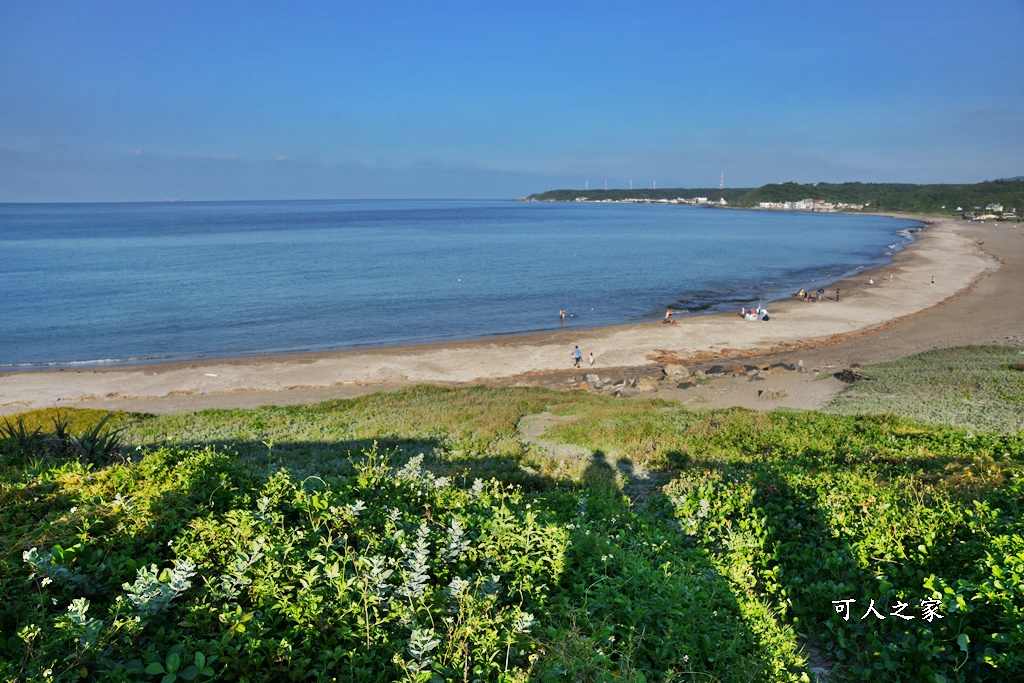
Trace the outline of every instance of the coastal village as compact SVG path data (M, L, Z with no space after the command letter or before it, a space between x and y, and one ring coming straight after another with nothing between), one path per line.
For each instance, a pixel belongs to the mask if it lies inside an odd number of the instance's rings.
M984 222L989 220L1002 221L1020 221L1016 208L1011 208L1007 211L1001 203L995 202L987 204L983 212L977 209L972 212L963 212L962 215L963 220ZM958 207L958 211L963 211L960 207Z
M775 202L759 202L755 208L764 210L830 213L849 211L861 211L870 208L870 203L860 204L828 201L823 199L805 198L797 201ZM690 198L679 197L669 198L632 197L617 199L608 198L592 199L586 196L578 196L573 201L579 203L620 203L643 204L667 204L718 207L729 207L729 202L724 198L713 200L703 196ZM966 211L961 207L957 207L957 211L965 221L1021 221L1016 208L1006 208L1002 203L992 202L983 207L976 207L971 211Z
M765 209L820 212L855 211L863 210L868 205L864 204L835 203L819 199L808 198L789 202L760 202L757 208ZM706 197L683 198L679 197L673 199L663 198L644 198L640 197L619 199L604 198L591 200L587 197L577 197L574 201L579 202L610 203L678 204L701 206L728 206L727 200L723 198L712 200Z
M551 190L522 197L521 201L639 204L665 204L699 206L711 208L737 208L780 212L847 213L867 212L891 214L946 216L974 222L1020 222L1024 198L1024 176L965 185L915 185L903 183L774 183L754 188L726 188L722 181L717 188L668 188L620 189Z

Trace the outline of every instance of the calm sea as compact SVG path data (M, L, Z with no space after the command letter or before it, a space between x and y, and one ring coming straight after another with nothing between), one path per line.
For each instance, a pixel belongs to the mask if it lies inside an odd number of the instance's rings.
M801 287L816 288L860 269L882 263L910 237L914 223L872 216L740 211L669 205L529 203L505 201L349 201L0 205L0 369L136 362L336 349L498 336L560 329L559 308L568 313L564 327L593 327L655 319L669 306L690 313L729 309L791 294Z

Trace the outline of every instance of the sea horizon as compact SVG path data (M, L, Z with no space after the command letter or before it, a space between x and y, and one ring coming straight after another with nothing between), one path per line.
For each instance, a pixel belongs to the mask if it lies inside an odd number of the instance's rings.
M670 306L681 316L719 312L789 296L799 288L816 288L884 262L911 240L917 221L870 214L801 214L675 206L432 199L334 200L324 199L0 204L0 248L11 256L0 277L11 303L0 315L6 338L0 341L0 371L105 366L347 350L515 336L571 329L590 329L654 320ZM558 310L567 310L566 323L559 323Z

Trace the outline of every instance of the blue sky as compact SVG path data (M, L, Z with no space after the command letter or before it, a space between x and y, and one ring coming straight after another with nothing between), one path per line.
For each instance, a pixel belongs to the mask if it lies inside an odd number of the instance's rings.
M388 2L212 2L0 1L0 202L344 198L515 198L550 189L592 187L717 187L722 171L730 188L785 181L965 183L1024 174L1024 0L808 2L790 1L672 2Z

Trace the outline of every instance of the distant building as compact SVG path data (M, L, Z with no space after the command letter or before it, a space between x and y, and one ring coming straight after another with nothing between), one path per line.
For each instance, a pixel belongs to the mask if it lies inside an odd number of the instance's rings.
M864 204L835 203L822 200L816 200L812 198L806 198L798 201L782 202L760 202L758 206L763 209L780 210L824 212L832 212L850 210L863 210Z

